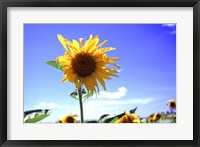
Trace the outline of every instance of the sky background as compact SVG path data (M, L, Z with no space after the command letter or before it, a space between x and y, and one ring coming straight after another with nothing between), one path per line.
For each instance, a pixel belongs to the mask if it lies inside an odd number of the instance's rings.
M114 77L110 80L105 80L107 89L105 92L101 86L100 89L100 95L96 97L92 97L85 101L83 105L85 120L99 119L100 116L104 114L116 114L121 113L125 110L128 111L138 106L136 113L141 117L147 117L152 113L169 111L167 104L168 100L172 99L176 99L176 26L173 24L24 24L24 111L36 109L52 109L52 114L41 122L54 122L60 119L67 114L77 114L79 120L79 104L77 100L70 97L70 95L75 89L75 85L70 82L62 83L63 72L44 63L49 60L56 60L57 57L64 54L64 49L57 38L57 34L61 34L69 40L83 38L88 39L90 34L96 35L100 35L100 42L107 40L109 42L102 47L113 47L117 49L114 51L107 52L109 57L118 57L121 59L117 63L121 66L119 75L119 78Z

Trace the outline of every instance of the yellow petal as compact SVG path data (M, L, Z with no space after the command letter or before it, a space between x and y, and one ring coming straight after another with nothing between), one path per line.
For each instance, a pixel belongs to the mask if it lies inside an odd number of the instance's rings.
M80 46L78 42L79 41L73 40L72 39L72 43L77 52L80 51Z
M69 80L67 74L64 74L64 76L62 80L62 82L65 82Z
M97 68L95 72L97 74L99 74L97 75L103 79L108 79L109 81L110 77L108 76L108 72L105 72L107 71L100 69L102 68Z
M89 46L90 42L92 41L93 35L91 33L89 38L85 43L83 48L84 48L85 51Z
M103 86L104 90L106 90L106 88L104 80L96 73L94 73L95 76L102 86Z
M75 82L76 88L79 89L81 87L82 83L83 82Z
M112 63L112 65L116 66L116 67L120 68L120 65Z
M92 80L95 86L98 87L98 84L95 77L93 76L92 75Z
M80 48L83 48L84 45L83 38L79 38L80 44Z
M118 71L113 68L104 68L110 72L118 73Z
M104 52L103 53L108 51L115 50L116 50L116 48L108 47L106 48L102 48L98 51Z
M88 46L89 47L85 48L85 51L88 52L92 49L96 48L97 43L98 45L99 40L99 36L95 36Z
M88 91L92 90L92 88L91 84L89 80L89 77L84 77L83 79L83 83L85 86L87 90Z
M103 41L102 43L97 46L97 48L98 48L102 46L108 42L108 40Z
M74 54L76 50L76 48L74 46L69 40L65 39L66 43L68 46L72 55L74 55Z
M117 77L119 76L113 73L108 73L108 75Z
M67 50L68 50L67 46L66 45L65 38L60 34L58 34L57 37L60 42L66 51Z
M119 58L109 58L109 62L111 63L115 62L119 60Z
M61 56L57 57L56 62L61 63L64 65L66 65L70 64L70 60L71 61L68 57L64 55L65 56Z

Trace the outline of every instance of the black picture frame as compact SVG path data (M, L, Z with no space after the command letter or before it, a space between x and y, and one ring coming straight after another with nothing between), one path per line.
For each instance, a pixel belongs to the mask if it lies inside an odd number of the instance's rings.
M196 146L196 147L200 145L199 139L200 139L199 135L200 129L199 125L200 119L200 110L199 91L198 93L200 81L199 83L200 63L200 45L200 4L199 0L114 0L76 0L0 0L0 9L1 13L0 18L0 27L1 31L0 40L0 72L1 81L0 88L0 145L3 147L9 147L34 146L38 147L47 146L85 146L135 146L141 147L154 146L164 147L171 146L171 147L176 146L189 147ZM115 141L109 140L63 140L57 141L59 140L7 140L7 8L9 7L193 7L193 96L194 94L193 101L193 140L119 140Z

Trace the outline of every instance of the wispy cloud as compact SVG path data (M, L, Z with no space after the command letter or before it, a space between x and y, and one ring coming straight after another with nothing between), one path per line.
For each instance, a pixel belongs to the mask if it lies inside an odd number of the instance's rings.
M144 105L145 106L151 103L159 100L155 98L134 98L114 99L107 99L97 98L95 99L91 99L83 103L84 109L84 116L85 120L98 119L104 114L115 114L122 113L124 110L129 111L129 108L131 108L134 106L140 106ZM56 121L64 116L64 115L69 114L75 114L79 116L79 107L78 100L77 103L72 104L74 105L67 104L69 103L64 104L60 104L55 102L40 102L34 106L36 107L34 108L41 109L53 109L52 114L51 116L44 120L44 122L47 121L53 122Z
M59 106L57 103L51 102L39 102L36 106L35 104L35 108L38 109L51 109L55 108Z
M166 27L175 27L177 25L175 24L164 24L161 26Z
M175 29L176 25L177 24L164 24L161 26L166 27L172 28L170 29L172 30L168 33L172 34L176 34L176 27Z
M150 103L156 100L152 98L131 98L133 99L119 100L95 100L86 102L85 105L90 106L104 106L113 105L111 106L118 105L131 105L135 104L138 105L142 105Z
M171 34L176 34L176 30L174 30L169 33Z
M102 98L115 99L119 99L126 95L127 91L128 90L124 87L121 87L117 89L119 90L114 92L100 91L100 93L98 95L93 97L94 98Z

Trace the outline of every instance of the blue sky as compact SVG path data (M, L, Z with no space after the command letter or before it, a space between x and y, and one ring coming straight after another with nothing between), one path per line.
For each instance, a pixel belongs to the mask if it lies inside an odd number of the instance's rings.
M119 78L114 77L106 82L107 91L103 91L103 87L100 87L100 95L96 98L90 98L84 102L84 115L85 119L97 119L104 114L112 114L119 113L138 107L136 114L142 117L148 116L149 114L157 112L168 111L169 109L166 104L169 99L176 99L176 26L172 24L88 24L24 24L24 110L41 109L52 109L52 114L42 122L54 122L56 121L66 114L77 114L79 117L79 102L68 95L75 90L74 84L69 82L63 83L61 81L63 74L62 72L46 64L45 61L52 60L56 60L57 57L64 54L64 50L57 38L57 34L61 34L66 38L70 40L82 37L86 40L89 36L91 34L100 36L100 43L108 39L108 43L102 47L113 47L117 50L108 52L108 57L118 57L121 59L117 62L121 67L121 72L118 74Z

